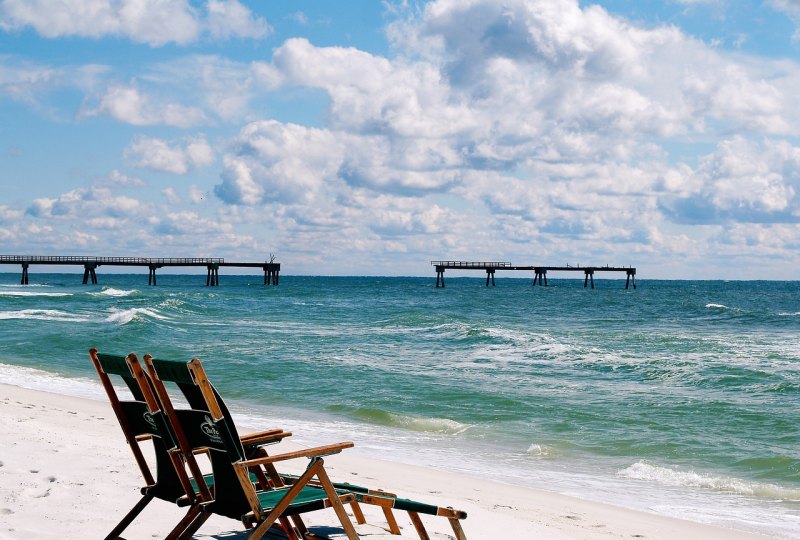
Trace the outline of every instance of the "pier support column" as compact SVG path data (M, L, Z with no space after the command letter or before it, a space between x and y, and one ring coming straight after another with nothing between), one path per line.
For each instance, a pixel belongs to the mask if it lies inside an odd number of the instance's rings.
M635 269L632 269L627 271L626 284L625 289L628 289L631 282L632 280L633 289L636 289L636 279L635 277L636 273Z
M272 268L268 266L264 266L264 285L273 285L277 286L279 279L279 274L278 276L279 270L276 268Z
M586 288L588 283L591 282L591 288L593 289L595 288L593 278L594 270L590 270L588 269L586 270L585 271L585 277L584 288Z
M487 275L486 280L486 286L487 288L489 286L490 278L492 286L495 286L495 269L491 268L487 268L486 271Z
M148 285L156 286L156 269L159 267L155 265L150 265L149 268L149 272Z
M536 286L538 281L538 286L548 286L547 279L547 270L542 268L535 268L535 276L533 281L533 285Z
M436 266L436 271L437 277L436 284L436 288L443 288L445 287L444 278L444 271L445 271L444 267L440 266Z
M213 265L208 265L207 268L208 269L206 286L219 286L219 265L215 264Z
M96 272L96 264L91 263L87 263L83 265L85 269L83 279L83 284L88 284L90 280L93 285L98 283Z
M29 284L29 280L28 273L29 264L27 263L23 263L22 268L21 285L25 285Z

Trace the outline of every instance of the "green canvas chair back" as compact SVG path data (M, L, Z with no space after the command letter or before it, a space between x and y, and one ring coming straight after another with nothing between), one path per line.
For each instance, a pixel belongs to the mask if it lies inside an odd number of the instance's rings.
M245 459L245 452L234 424L228 410L224 407L222 418L215 420L186 362L153 359L146 356L147 365L152 365L161 383L175 383L189 404L190 409L174 408L175 420L172 425L177 437L182 437L190 452L207 448L212 471L214 498L206 507L209 512L240 520L252 510L232 464ZM216 399L220 395L213 389Z
M149 409L139 385L131 373L125 357L100 353L96 353L93 358L96 362L96 367L112 404L123 432L128 443L134 451L135 456L147 484L143 489L160 499L174 502L186 495L167 451L174 446L169 428L163 416L153 415ZM146 462L141 459L141 448L138 442L144 437L151 437L155 456L156 474L154 479ZM132 395L133 399L120 399L113 386L112 376L121 379Z
M201 524L203 520L194 520L199 512L191 485L186 475L181 476L175 462L176 456L170 452L174 445L174 439L165 418L159 413L154 414L147 400L154 400L152 389L145 376L143 382L146 386L147 396L132 371L132 360L138 361L133 353L126 357L99 353L96 349L91 349L89 353L125 437L144 479L145 484L141 489L142 497L129 511L106 537L106 540L118 539L122 533L154 498L191 507L184 518L175 527L167 538L178 538L184 532L189 533ZM151 440L155 459L156 475L153 474L139 442L145 439ZM111 378L123 382L132 395L132 399L120 399Z

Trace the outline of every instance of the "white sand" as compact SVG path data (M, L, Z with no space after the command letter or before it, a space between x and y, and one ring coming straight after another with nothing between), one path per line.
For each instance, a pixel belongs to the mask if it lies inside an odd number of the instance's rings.
M0 385L0 539L102 539L138 499L141 477L108 403ZM389 490L410 498L467 511L469 517L461 523L469 540L502 538L530 539L597 539L620 538L674 539L740 539L765 537L514 486L424 468L369 459L348 452L325 459L331 478ZM155 499L124 534L127 539L163 538L185 511ZM418 538L406 515L396 513L404 535L397 537L383 530L382 512L373 507L363 506L369 524L355 527L365 538ZM243 539L247 537L238 521L212 516L195 538ZM306 522L314 530L342 539L334 512L329 510L307 514ZM442 518L422 516L433 539L453 538L448 522ZM286 443L269 448L271 455L297 447ZM305 459L294 469L305 467Z

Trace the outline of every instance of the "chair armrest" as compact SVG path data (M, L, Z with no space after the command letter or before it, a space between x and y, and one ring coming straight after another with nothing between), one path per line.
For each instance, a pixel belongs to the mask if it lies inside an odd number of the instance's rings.
M284 461L304 457L310 458L319 457L340 453L343 449L353 447L354 443L349 441L317 447L275 455L262 457L239 462L235 466L244 467L250 467L260 465L264 465L280 461Z
M240 440L243 445L248 446L273 443L281 441L283 438L291 436L292 432L286 432L281 429L273 429L249 434L241 436Z

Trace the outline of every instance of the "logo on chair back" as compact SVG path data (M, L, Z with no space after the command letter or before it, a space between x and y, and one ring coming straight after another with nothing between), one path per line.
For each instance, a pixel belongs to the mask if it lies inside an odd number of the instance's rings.
M204 422L200 426L202 431L208 438L210 440L215 443L220 444L223 442L218 430L212 418L207 415Z
M151 413L148 411L143 414L143 417L146 422L153 430L157 430L157 425Z

